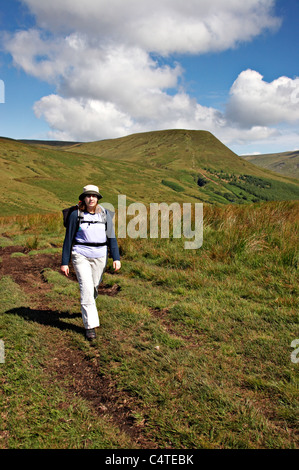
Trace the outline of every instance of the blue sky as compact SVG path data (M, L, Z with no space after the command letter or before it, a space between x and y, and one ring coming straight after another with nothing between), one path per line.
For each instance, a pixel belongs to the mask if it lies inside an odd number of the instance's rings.
M299 17L299 0L225 0L88 0L53 0L49 2L37 0L0 0L0 77L5 87L5 100L0 105L0 135L18 139L45 139L87 141L118 137L138 132L174 128L204 129L210 131L237 154L266 153L299 149L299 56L297 25Z

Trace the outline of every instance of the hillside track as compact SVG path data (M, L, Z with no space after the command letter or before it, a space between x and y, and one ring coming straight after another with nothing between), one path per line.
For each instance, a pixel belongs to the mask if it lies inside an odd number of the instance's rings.
M26 248L19 246L10 246L8 247L0 247L0 277L9 276L20 286L24 293L24 307L13 309L6 313L20 315L28 321L33 321L39 324L40 331L51 352L43 366L43 372L50 382L54 382L64 389L68 401L61 406L69 406L74 396L82 398L88 405L90 412L93 416L103 416L129 438L134 448L151 449L158 448L158 445L145 434L146 423L137 422L134 416L139 413L138 404L135 397L122 390L118 390L117 385L110 377L102 373L96 352L96 347L105 347L104 340L86 345L91 350L87 353L74 346L68 333L72 330L84 336L84 328L62 320L67 317L69 319L81 316L79 312L75 315L67 312L69 306L64 302L61 310L53 310L47 295L52 287L44 278L43 273L46 267L59 272L61 254L39 254L13 257L13 253L26 255ZM118 289L114 286L110 287L103 285L99 289L99 294L112 296L117 295ZM70 279L76 282L75 273L71 270ZM78 298L73 300L77 303L79 308Z

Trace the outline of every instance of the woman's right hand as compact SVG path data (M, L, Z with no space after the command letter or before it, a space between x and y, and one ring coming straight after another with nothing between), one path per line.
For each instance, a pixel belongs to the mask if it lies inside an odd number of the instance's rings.
M69 275L69 266L67 265L62 265L61 268L62 273L66 276L68 277Z

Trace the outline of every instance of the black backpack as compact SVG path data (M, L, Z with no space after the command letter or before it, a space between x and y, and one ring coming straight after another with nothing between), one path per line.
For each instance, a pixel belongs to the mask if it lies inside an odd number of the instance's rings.
M63 217L63 221L64 227L67 227L69 219L69 218L71 214L74 210L79 210L78 205L73 205L75 206L72 206L63 210L62 211Z

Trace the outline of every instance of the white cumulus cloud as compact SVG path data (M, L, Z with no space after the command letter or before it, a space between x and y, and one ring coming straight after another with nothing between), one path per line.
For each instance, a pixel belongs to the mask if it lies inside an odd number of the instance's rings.
M130 117L122 112L112 103L88 99L89 100L70 98L63 98L57 95L50 95L43 98L35 104L34 108L37 116L39 117L43 116L47 121L52 129L50 136L58 140L88 141L94 140L95 136L101 135L101 139L118 137L120 135L126 135L132 127L132 122Z
M242 42L249 41L266 30L278 28L281 21L273 15L274 0L208 0L83 0L52 0L48 2L37 0L22 0L36 17L36 26L26 31L18 31L5 37L5 48L12 56L15 65L31 75L55 85L55 93L41 98L33 107L37 116L46 120L51 129L50 138L86 141L117 137L140 131L173 128L204 129L211 131L227 145L279 137L281 132L270 126L283 122L295 123L298 119L295 88L299 86L297 79L282 77L268 84L258 72L249 69L240 74L232 86L226 110L222 112L214 108L201 105L198 101L187 94L183 87L184 69L170 58L173 53L201 54L234 48Z
M270 83L265 81L262 75L256 71L252 70L246 70L240 74L232 86L230 92L230 97L227 108L227 117L236 122L241 126L247 128L253 126L261 126L275 124L282 122L293 123L299 121L299 107L295 95L296 91L299 92L299 78L292 79L284 76L278 78Z
M280 23L279 19L272 15L274 0L248 0L243 2L239 0L187 0L52 0L48 2L37 0L22 0L36 16L40 26L48 30L68 34L75 32L79 32L94 38L98 38L107 43L111 42L140 47L146 51L164 54L175 52L200 53L214 50L224 50L235 45L241 41L247 41L259 34L267 28L276 28Z

